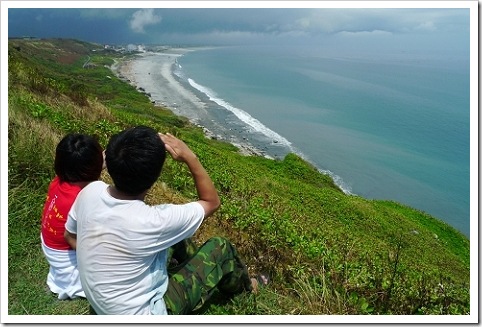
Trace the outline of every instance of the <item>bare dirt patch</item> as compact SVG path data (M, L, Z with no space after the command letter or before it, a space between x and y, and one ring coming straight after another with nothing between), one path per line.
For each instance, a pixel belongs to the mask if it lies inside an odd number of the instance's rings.
M80 56L77 54L70 53L66 54L63 54L59 56L57 60L59 63L66 64L71 64L78 60Z

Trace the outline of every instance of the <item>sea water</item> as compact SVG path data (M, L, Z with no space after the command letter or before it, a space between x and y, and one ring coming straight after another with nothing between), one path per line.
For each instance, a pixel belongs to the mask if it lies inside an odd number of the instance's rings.
M268 155L281 156L289 152L296 152L321 170L330 174L344 191L371 199L387 199L396 201L424 211L446 222L468 236L470 228L470 161L470 142L469 69L468 58L454 56L399 53L361 55L330 53L321 48L255 47L231 47L190 52L178 59L175 72L185 87L193 89L207 106L209 120L225 127L222 134L248 142L265 150Z

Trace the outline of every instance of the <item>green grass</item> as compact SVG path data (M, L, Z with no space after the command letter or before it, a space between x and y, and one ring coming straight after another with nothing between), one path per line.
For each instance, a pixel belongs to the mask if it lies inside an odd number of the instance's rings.
M371 200L344 194L331 179L294 154L290 154L281 160L272 160L261 157L240 155L234 145L206 138L200 128L192 125L184 118L175 116L166 108L154 107L147 98L130 85L119 80L104 66L121 59L113 53L91 52L99 46L72 40L47 40L33 41L9 40L8 217L8 313L12 315L37 314L81 315L88 314L87 300L59 301L46 291L45 278L49 269L40 248L40 215L49 181L53 176L54 148L66 132L82 132L97 136L104 147L112 134L131 126L145 124L163 132L171 132L184 140L196 153L212 178L220 194L222 205L215 215L207 220L194 237L201 242L214 235L225 236L233 242L243 257L251 272L268 271L273 282L258 295L246 294L230 299L217 296L202 314L284 315L293 314L451 314L464 315L470 313L470 265L469 240L447 224L422 212L392 201ZM146 198L151 203L170 201L185 202L195 198L195 190L189 173L185 166L168 159L160 178ZM96 66L93 70L81 68L88 55Z

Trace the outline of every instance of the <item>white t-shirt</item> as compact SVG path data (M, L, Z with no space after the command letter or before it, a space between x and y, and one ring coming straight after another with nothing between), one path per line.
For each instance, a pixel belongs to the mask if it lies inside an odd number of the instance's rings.
M70 233L77 234L77 259L81 282L87 298L97 314L167 314L163 296L167 289L168 279L166 267L167 249L185 238L191 237L199 227L204 217L204 208L197 202L180 205L166 204L155 206L150 206L139 200L120 200L112 197L107 191L108 185L100 180L89 184L80 192L69 213L65 227Z

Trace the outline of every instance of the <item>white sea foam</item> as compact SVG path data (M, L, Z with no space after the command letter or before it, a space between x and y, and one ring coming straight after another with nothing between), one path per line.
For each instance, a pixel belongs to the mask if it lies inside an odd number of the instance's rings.
M315 163L308 157L304 154L298 151L293 151L300 157L307 162L311 163L320 173L330 176L334 182L345 194L352 195L356 195L352 190L351 186L346 183L342 178L331 171L329 170L319 168L316 163Z
M352 191L351 187L345 183L345 181L339 176L328 170L325 170L319 169L320 172L327 175L331 177L336 185L346 194L351 195L355 195Z
M293 147L291 142L277 133L270 129L246 112L240 109L235 107L226 101L218 97L216 93L208 87L199 84L189 77L187 80L192 87L205 94L212 101L228 110L234 114L242 121L264 135L280 144L285 146L305 160L311 162L304 154L298 151ZM345 183L341 177L328 170L320 169L313 162L312 164L322 173L328 175L332 178L337 186L346 194L355 195L352 192L351 187Z
M256 131L260 132L274 141L282 145L286 146L292 150L291 142L286 139L277 133L270 129L264 125L259 121L246 112L241 109L235 107L226 101L218 97L215 92L207 87L201 85L197 83L188 77L188 81L191 86L208 96L208 98L212 101L228 110L234 114L242 121L253 128Z

